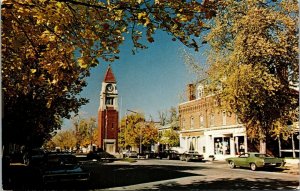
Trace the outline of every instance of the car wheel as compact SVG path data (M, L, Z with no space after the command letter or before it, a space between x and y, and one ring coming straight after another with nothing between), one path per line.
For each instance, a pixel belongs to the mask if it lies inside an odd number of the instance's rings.
M250 166L251 170L254 171L258 168L257 167L255 163L251 163Z
M230 161L229 163L229 167L232 169L236 167L234 161Z

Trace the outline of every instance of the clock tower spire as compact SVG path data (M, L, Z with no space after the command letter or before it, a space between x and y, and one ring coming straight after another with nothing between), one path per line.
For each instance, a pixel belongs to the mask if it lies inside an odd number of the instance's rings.
M118 116L119 112L118 105L118 96L117 85L116 87L117 82L113 73L111 66L109 65L105 74L100 93L100 103L98 111L98 119L99 141L99 145L105 152L113 153L117 152L118 146Z

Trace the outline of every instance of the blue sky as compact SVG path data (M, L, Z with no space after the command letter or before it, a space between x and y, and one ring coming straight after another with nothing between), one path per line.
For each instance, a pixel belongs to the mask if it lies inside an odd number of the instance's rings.
M182 58L182 49L188 49L178 41L171 41L172 37L163 32L157 32L154 36L155 43L147 43L149 49L141 50L133 56L132 51L132 44L126 39L124 44L120 46L120 59L112 63L105 62L101 60L99 65L91 70L91 75L87 80L88 84L79 96L89 98L89 103L80 108L80 114L82 118L97 117L97 113L99 105L99 99L101 86L108 64L111 64L112 69L116 78L119 96L120 119L125 113L127 109L143 112L147 121L151 116L158 122L158 111L166 111L172 106L177 106L182 100L182 96L186 96L184 92L187 84L193 81L195 78L188 70ZM72 123L68 120L64 120L63 129L70 128ZM195 55L201 57L201 52L196 53L191 49L187 50Z

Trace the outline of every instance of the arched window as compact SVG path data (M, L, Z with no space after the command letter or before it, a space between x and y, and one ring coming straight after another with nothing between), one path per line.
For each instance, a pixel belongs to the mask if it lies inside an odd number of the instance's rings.
M204 127L204 120L203 115L200 115L199 119L200 125L200 127Z
M190 128L193 129L194 127L194 118L195 117L191 116L190 121Z
M215 124L215 118L214 113L211 113L210 118L210 126L214 126Z
M226 111L223 111L222 114L222 125L226 125Z
M201 84L200 83L197 87L196 94L196 99L199 99L203 97L204 95L204 86Z

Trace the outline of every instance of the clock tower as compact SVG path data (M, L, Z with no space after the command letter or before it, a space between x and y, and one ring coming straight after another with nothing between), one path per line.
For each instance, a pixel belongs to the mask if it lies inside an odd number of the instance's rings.
M105 152L113 153L117 152L118 146L118 115L119 111L118 106L118 93L117 89L116 84L117 83L111 68L110 64L103 79L100 95L100 103L98 111L98 119L99 141L99 145Z

